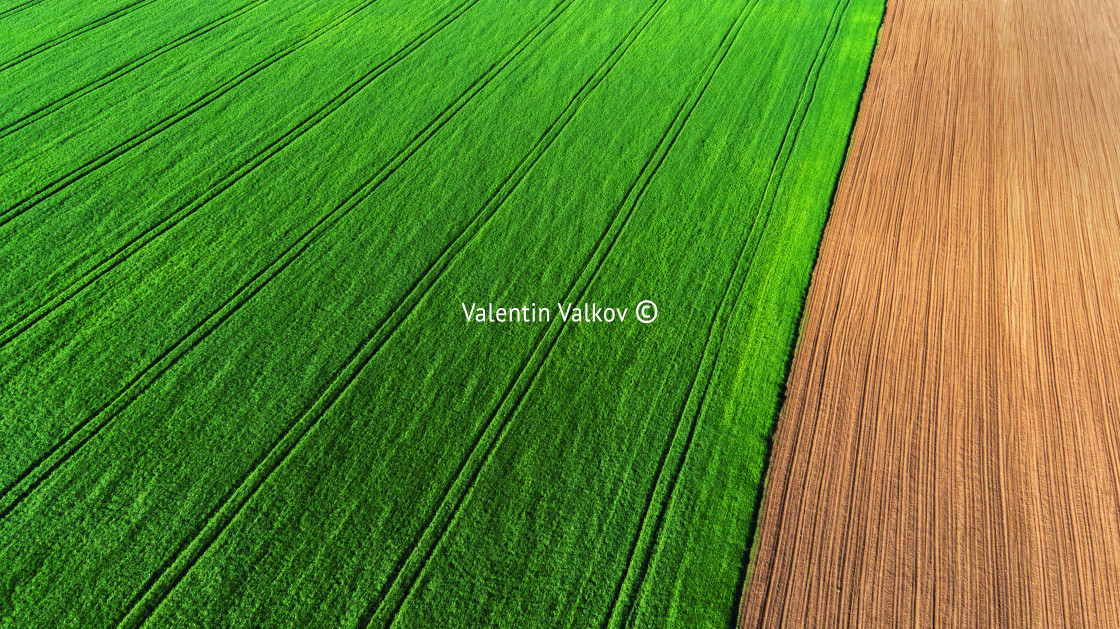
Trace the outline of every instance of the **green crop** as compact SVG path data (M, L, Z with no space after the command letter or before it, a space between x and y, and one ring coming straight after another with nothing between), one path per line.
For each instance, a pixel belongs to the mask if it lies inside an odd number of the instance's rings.
M8 0L0 11L0 627L224 626L567 627L722 627L733 621L765 457L809 277L882 15L882 0L708 0L402 0L322 1ZM505 309L504 320L470 317L474 306ZM640 301L656 303L656 321L638 321Z

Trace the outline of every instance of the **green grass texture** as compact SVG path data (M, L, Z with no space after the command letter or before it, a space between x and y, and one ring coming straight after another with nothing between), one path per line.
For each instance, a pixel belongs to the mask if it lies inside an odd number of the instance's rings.
M808 281L882 17L883 0L214 0L3 0L0 17L0 627L500 627L517 628L728 627L734 621L767 450ZM463 304L552 307L547 323L466 322ZM611 324L561 322L556 303L629 307L629 319ZM658 303L657 321L638 323L633 307L645 298Z

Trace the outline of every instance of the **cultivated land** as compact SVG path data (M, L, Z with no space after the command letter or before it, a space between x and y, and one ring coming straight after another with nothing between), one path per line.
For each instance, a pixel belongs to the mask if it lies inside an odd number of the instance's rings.
M751 574L742 604L741 627L1120 627L1120 5L1102 0L963 3L916 0L889 4L866 91L815 271L767 479Z
M375 0L348 3L278 0L216 2L9 0L0 7L0 625L6 627L204 626L719 627L733 622L759 477L808 278L882 14L881 1ZM460 304L596 303L631 307L655 299L661 316L651 325L563 323L467 323Z

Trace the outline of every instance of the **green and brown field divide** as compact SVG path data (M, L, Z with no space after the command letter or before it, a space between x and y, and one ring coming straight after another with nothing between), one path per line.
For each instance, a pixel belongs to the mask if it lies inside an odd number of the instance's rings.
M752 572L742 604L741 627L1120 627L1120 5L1103 1L956 3L915 0L889 3L851 145L818 257L768 473Z
M930 0L361 0L339 3L316 0L0 0L0 627L386 627L407 628L1120 627L1120 9L1104 0L953 3Z

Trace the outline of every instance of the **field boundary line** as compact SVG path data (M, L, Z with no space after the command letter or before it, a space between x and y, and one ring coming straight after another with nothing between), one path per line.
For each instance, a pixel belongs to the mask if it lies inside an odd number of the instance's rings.
M132 3L119 8L101 17L87 23L73 30L41 43L6 61L0 63L0 72L5 71L39 54L86 33L111 23L158 0L137 0Z
M392 335L396 328L385 331L392 312L352 354L348 362L335 376L330 385L287 431L281 435L268 453L236 487L232 488L226 499L212 510L205 527L175 553L134 598L129 610L117 626L141 626L234 520L248 502L318 423L354 381L365 366ZM450 105L417 136L417 142L411 151L398 152L399 162L391 168L389 163L366 184L377 181L364 192L360 189L338 208L350 205L346 212L362 201L406 160L420 148L453 116L529 47L575 0L561 0L546 17L527 33L456 101Z
M206 337L291 263L335 223L348 213L353 206L347 207L353 196L322 217L268 265L260 269L244 284L236 290L216 309L205 318L197 323L183 336L128 382L115 397L73 428L62 440L53 446L0 493L0 521L8 515L20 501L114 417L185 354ZM68 453L63 455L45 472L29 484L10 504L4 505L10 499L10 495L39 468L55 455L58 450L81 433L94 420L120 402L128 391L139 386L140 391L116 410ZM143 381L148 375L192 337L197 337L186 349L175 356L144 385ZM444 16L444 20L452 16L458 17L479 0L464 0L452 13ZM219 317L218 322L209 328L202 327L215 317ZM427 139L430 134L412 149L413 154ZM397 159L406 152L407 146L396 154ZM272 274L261 280L271 268ZM387 165L377 172L382 173L387 169ZM339 216L334 215L345 208ZM247 293L241 301L236 300ZM441 21L444 27L449 22ZM413 138L421 137L422 132Z
M716 367L732 316L757 250L749 247L755 233L761 235L768 223L789 157L814 97L817 81L832 44L837 36L850 0L841 0L835 7L824 37L810 66L778 148L764 192L759 202L760 207L769 205L760 228L756 216L742 245L715 316L710 324L703 352L668 448L665 453L666 457L675 450L679 451L677 464L663 486L665 458L660 463L638 533L628 559L627 569L619 585L612 609L603 626L610 628L628 626L637 602L642 598L645 579L666 514L675 496L675 489L691 448L699 418L712 383L710 375ZM686 414L693 416L681 447L676 446ZM709 373L706 384L695 403L692 398L705 370ZM637 573L632 572L634 559L640 547L645 549ZM652 528L647 530L655 502L661 505ZM617 614L618 605L624 597L628 600L621 614ZM751 254L746 265L742 264L749 248ZM719 343L713 343L718 327ZM777 169L777 183L771 187ZM729 307L728 297L734 294ZM709 349L714 352L709 360ZM659 485L665 488L658 492ZM689 408L695 406L691 414ZM781 161L784 152L786 159Z
M121 78L164 54L205 34L223 25L271 0L250 0L238 8L211 22L200 26L145 54L135 58L103 75L99 78L56 99L0 127L0 140L35 122L65 106Z
M766 204L767 208L757 232L760 239L767 226L772 215L773 207L788 164L789 156L799 136L802 125L814 98L817 83L821 70L833 43L838 35L843 19L851 0L844 0L837 5L842 7L838 19L836 17L829 27L835 26L830 37L826 29L825 39L822 41L823 55L819 49L814 61L815 69L811 66L798 98L799 104L811 80L808 97L804 102L804 106L796 106L786 130L779 151L776 155L775 163L766 187L768 192L777 168L777 181L767 204L764 196L759 205ZM713 383L709 380L698 403L684 451L681 454L680 461L671 479L672 484L667 497L663 504L642 568L642 576L639 582L638 601L642 595L641 588L644 584L644 575L652 558L650 552L659 535L661 525L672 502L677 479L686 462L696 424L702 411L703 403ZM757 214L737 259L735 271L729 281L728 290L732 286L749 248L751 253L747 257L747 262L733 299L720 333L720 341L715 347L717 353L713 356L712 369L714 369L719 356L719 349L723 346L731 316L737 304L745 282L757 254L757 249L748 247L751 237L755 233L758 215ZM792 129L793 138L788 151L784 151ZM786 156L779 167L777 163L783 151Z
M740 625L747 600L746 590L755 569L760 540L758 536L762 506L769 490L772 460L768 457L761 471L761 480L756 492L754 509L747 535L747 543L744 563L741 568L738 592L738 603L732 617L735 628ZM804 335L804 329L814 324L806 317L805 300L803 295L802 310L799 315L794 349L787 358L785 379L792 377L792 362L794 354L804 338L812 338L812 345L803 350L810 356L820 356L822 346L826 362L831 348L821 343L824 319L818 319L815 326L816 334ZM863 80L859 94L855 101L852 123L848 125L848 133L841 156L841 166L852 149L854 122L859 116L870 75L870 62L863 71ZM876 37L871 46L870 53L873 57L878 45L878 32L882 28L887 4L882 3L876 17ZM838 170L834 179L828 206L830 214L841 176ZM769 606L772 582L768 581L761 605L763 611ZM844 292L847 276L842 273L835 281L840 292ZM880 299L876 299L870 321L878 321ZM819 406L824 394L822 373L816 399ZM814 452L814 430L808 438L809 451ZM784 483L781 492L783 502L789 491L788 483ZM784 521L785 511L781 510L776 516L780 525ZM847 535L840 540L840 546L849 547L849 540ZM862 427L855 437L857 445L863 440ZM783 392L783 401L777 412L784 412L786 392ZM815 268L819 253L819 249L814 255L813 268ZM802 435L804 426L798 426L796 432ZM869 363L864 366L865 375L871 368ZM787 381L783 386L787 393L790 385ZM779 415L776 411L772 421L776 423ZM771 433L768 443L772 446L773 438ZM881 299L882 281L878 285ZM868 392L862 394L866 401ZM815 379L811 374L805 378Z
M209 105L257 74L267 69L275 63L292 54L350 19L379 0L364 0L361 4L347 11L287 46L268 55L216 87L206 92L178 111L167 115L146 129L123 141L82 165L39 189L15 204L0 212L0 228L63 189L109 163Z
M768 581L761 605L762 609L767 609L773 599L773 592L772 588L774 585L772 581ZM826 358L824 359L827 363L827 358L830 354L831 348L829 344L826 344L820 348ZM815 447L813 437L817 433L813 432L809 439L809 450L813 451ZM812 349L812 354L817 356L818 352L816 343L820 340L819 334L814 341L814 345ZM785 483L782 492L785 497L789 492L789 484ZM778 514L779 522L784 521L786 513L784 510ZM838 281L842 284L846 281L846 276L841 276ZM738 612L741 616L742 610L742 600L740 600ZM876 317L878 312L879 303L877 300L875 307ZM823 387L818 393L818 400L823 394ZM857 435L857 440L862 438L862 430ZM847 0L845 10L850 3L850 0ZM749 548L748 553L752 552L754 548ZM740 591L740 599L744 596ZM759 491L763 491L763 487L760 487ZM880 15L880 28L882 19ZM823 324L818 323L818 328ZM813 87L815 94L815 83ZM869 366L864 367L869 369ZM866 395L866 390L863 394ZM821 377L823 378L823 373ZM784 609L782 613L784 614Z
M774 195L777 196L777 189L780 185L785 173L785 169L788 164L789 157L788 152L785 161L780 160L782 151L781 150L775 156L774 164L771 169L771 177L767 183L767 189L769 190L770 181L773 177L775 171L780 171L778 182L775 187ZM809 107L815 95L816 85L816 79L814 79L811 88L810 95L798 126L794 130L794 139L793 144L796 144L797 135L800 133L800 125L807 116ZM824 55L821 59L821 66L823 67L824 62L827 58L827 54L831 49L832 42L830 41ZM843 0L844 12L846 12L851 0ZM793 127L793 118L787 126L786 136ZM769 218L770 214L769 210L763 224L763 229L765 229L765 225ZM837 27L837 32L833 37L833 42L841 27L839 21ZM748 264L748 270L753 261L753 254L752 252L751 260ZM782 145L784 149L786 137L784 135ZM812 78L811 73L807 79L807 83ZM819 79L820 67L817 70L818 75L817 79ZM844 281L844 278L839 278L841 283ZM773 203L773 199L771 199L771 210ZM840 22L842 22L843 16L842 14ZM825 348L826 355L828 350ZM804 86L801 91L804 91ZM779 160L782 163L779 165ZM740 256L744 255L741 252ZM763 489L760 486L760 491ZM790 151L792 151L792 144Z

